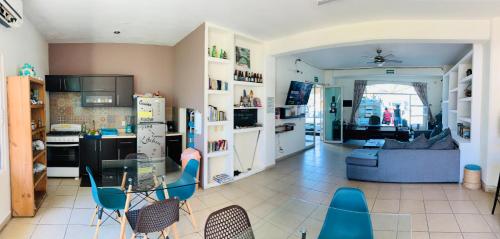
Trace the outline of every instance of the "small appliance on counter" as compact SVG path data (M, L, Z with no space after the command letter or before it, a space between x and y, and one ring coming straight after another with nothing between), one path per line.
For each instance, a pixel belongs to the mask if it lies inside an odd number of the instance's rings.
M47 150L47 173L48 177L70 177L79 178L79 159L80 153L79 142L79 138L82 126L78 124L53 124L50 131L47 135L47 142L46 146Z

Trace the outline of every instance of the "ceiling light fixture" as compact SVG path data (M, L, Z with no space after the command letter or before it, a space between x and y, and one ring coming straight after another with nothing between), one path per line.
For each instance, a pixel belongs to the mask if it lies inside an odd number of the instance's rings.
M113 33L116 35L119 35L121 32L119 30L115 30Z

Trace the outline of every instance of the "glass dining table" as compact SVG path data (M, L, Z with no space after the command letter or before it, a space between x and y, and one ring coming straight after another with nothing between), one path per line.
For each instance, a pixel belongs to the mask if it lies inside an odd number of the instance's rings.
M124 212L134 209L139 209L141 206L153 203L157 201L156 192L163 191L167 199L168 197L168 189L197 185L197 181L187 184L177 184L169 187L170 184L176 181L182 175L182 167L169 158L156 158L134 157L125 159L113 160L102 160L100 167L101 176L98 179L98 184L103 187L120 187L126 195L126 202ZM124 239L127 221L126 217L122 215L121 222L120 239Z

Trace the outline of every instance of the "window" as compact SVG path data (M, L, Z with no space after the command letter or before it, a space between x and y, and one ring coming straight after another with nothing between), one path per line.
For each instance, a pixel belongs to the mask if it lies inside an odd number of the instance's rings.
M381 125L395 125L395 123L404 126L410 126L414 129L427 129L427 110L416 93L413 86L406 84L382 83L367 85L360 107L357 113L357 121L359 125L369 125L371 116L379 116ZM400 114L400 118L396 117ZM397 112L399 108L399 114Z

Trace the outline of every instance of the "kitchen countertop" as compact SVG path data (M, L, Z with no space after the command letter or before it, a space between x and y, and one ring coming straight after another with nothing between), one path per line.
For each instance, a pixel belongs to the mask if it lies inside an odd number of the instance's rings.
M101 137L105 139L122 138L136 138L136 134L132 133L123 133L121 132L117 135L104 135ZM176 132L166 132L166 136L176 136L183 135L182 133ZM80 138L82 138L85 136L81 135Z

